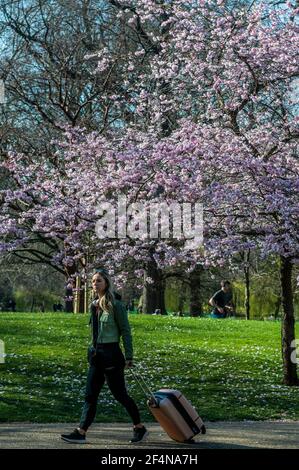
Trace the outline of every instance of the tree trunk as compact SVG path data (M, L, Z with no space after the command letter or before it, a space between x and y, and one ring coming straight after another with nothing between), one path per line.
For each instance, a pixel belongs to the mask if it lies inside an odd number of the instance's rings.
M166 314L165 299L165 282L163 278L163 274L161 269L159 269L154 259L151 259L147 264L145 273L145 277L152 277L153 283L149 284L145 280L143 290L143 300L142 311L143 313L152 314L158 309L162 315Z
M75 280L73 276L76 271L76 267L77 266L74 265L70 266L66 266L65 271L67 282L65 293L66 300L65 301L65 311L68 313L73 313L74 311L75 297L75 291L73 290L75 286Z
M281 294L283 315L282 318L282 349L283 365L284 383L290 386L299 385L296 363L292 362L291 356L293 351L291 346L295 339L295 324L293 300L292 281L292 265L291 260L282 256L281 257L280 275L281 287Z
M79 306L79 313L86 313L85 310L85 298L86 300L85 291L85 284L83 280L81 278L80 283L80 289L79 293L80 297Z
M178 302L178 307L179 315L182 316L183 316L184 310L184 306L186 299L185 286L183 282L181 282L180 285L179 297Z
M190 281L190 315L194 317L199 316L202 314L202 305L200 297L201 281L201 274L202 270L201 266L196 266L196 268L191 272L189 277Z
M79 313L79 305L80 293L79 295L80 283L79 278L80 277L76 276L75 281L74 298L74 312L75 314Z
M85 293L84 284L82 281L80 276L76 276L76 286L74 298L74 313L84 313L85 305Z
M275 308L274 315L275 320L277 320L278 317L281 304L281 296L278 296L277 300L275 304Z
M250 252L249 250L245 253L244 258L244 262L245 260L244 267L245 287L245 303L244 301L246 318L248 321L250 318L250 267L249 263L250 257Z
M88 313L89 297L88 283L86 280L84 283L84 313Z
M73 300L66 301L66 311L69 312L80 313L84 313L86 309L86 295L85 297L86 283L81 278L80 276L76 276L74 280L74 275L77 271L77 267L75 264L67 267L66 272L66 276L73 279L75 287L75 289L73 292ZM70 298L70 289L67 288L66 292L66 296Z
M70 298L74 296L73 288L72 288L69 283L66 287L65 292L65 311L68 313L73 313L74 308L74 304L73 299Z

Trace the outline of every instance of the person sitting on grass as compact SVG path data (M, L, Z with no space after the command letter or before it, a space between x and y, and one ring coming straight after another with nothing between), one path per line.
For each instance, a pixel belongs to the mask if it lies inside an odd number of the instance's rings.
M221 283L221 289L214 294L209 301L209 304L215 308L210 316L212 318L226 318L233 310L232 298L231 283L227 280L223 280Z
M140 420L140 415L135 401L128 395L125 382L124 369L133 367L133 354L131 330L129 325L127 312L121 301L115 299L110 277L107 271L99 268L92 277L92 287L94 294L94 299L90 306L91 316L90 321L92 329L93 345L89 349L89 366L84 404L79 427L69 434L62 434L60 438L71 443L85 443L87 430L95 419L98 397L103 386L106 381L111 392L116 400L122 404L132 419L133 425L133 436L130 442L135 443L141 442L149 433ZM119 344L120 338L122 336L125 352L125 359Z

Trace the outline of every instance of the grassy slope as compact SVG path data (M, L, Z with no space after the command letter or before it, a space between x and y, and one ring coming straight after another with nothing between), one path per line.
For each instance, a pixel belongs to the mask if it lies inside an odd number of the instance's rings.
M136 363L142 367L143 375L154 390L163 387L179 389L188 397L204 420L281 419L299 419L299 388L292 388L281 385L282 367L280 348L280 324L276 322L221 320L130 315L130 320L133 332ZM73 315L61 313L31 314L2 314L0 316L0 338L5 341L7 357L5 364L0 364L0 421L61 422L77 421L81 413L87 369L86 350L89 340L88 316L84 315ZM114 400L105 385L98 406L97 421L130 421L126 411ZM140 406L143 421L153 421L142 392L128 371L127 378L129 392ZM297 323L297 338L299 330Z

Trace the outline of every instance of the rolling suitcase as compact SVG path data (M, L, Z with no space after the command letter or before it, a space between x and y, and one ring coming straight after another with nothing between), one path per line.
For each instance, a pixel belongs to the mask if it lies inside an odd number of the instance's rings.
M138 374L133 371L134 376L137 381L148 398L147 404L152 414L170 438L178 442L195 442L191 439L198 434L206 434L206 429L203 422L195 409L182 393L176 390L170 389L161 389L153 393L150 390L148 386L140 374Z

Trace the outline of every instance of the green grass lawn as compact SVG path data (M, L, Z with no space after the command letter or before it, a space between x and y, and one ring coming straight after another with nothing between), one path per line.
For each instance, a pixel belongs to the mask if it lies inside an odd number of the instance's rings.
M142 368L143 375L154 390L164 387L179 389L189 398L204 420L230 420L299 419L299 388L282 386L282 365L280 347L280 322L246 321L232 319L216 320L205 318L184 318L138 315L129 315L133 333L136 364ZM0 313L0 338L5 342L6 364L0 364L0 421L53 422L77 422L81 413L87 370L86 350L90 336L87 315L77 315L61 313L30 314L26 313ZM130 420L124 409L115 401L105 385L100 397L96 422L125 422ZM129 392L139 404L144 422L154 420L146 405L146 399L138 385L127 370L126 375ZM297 322L297 338L299 330Z

